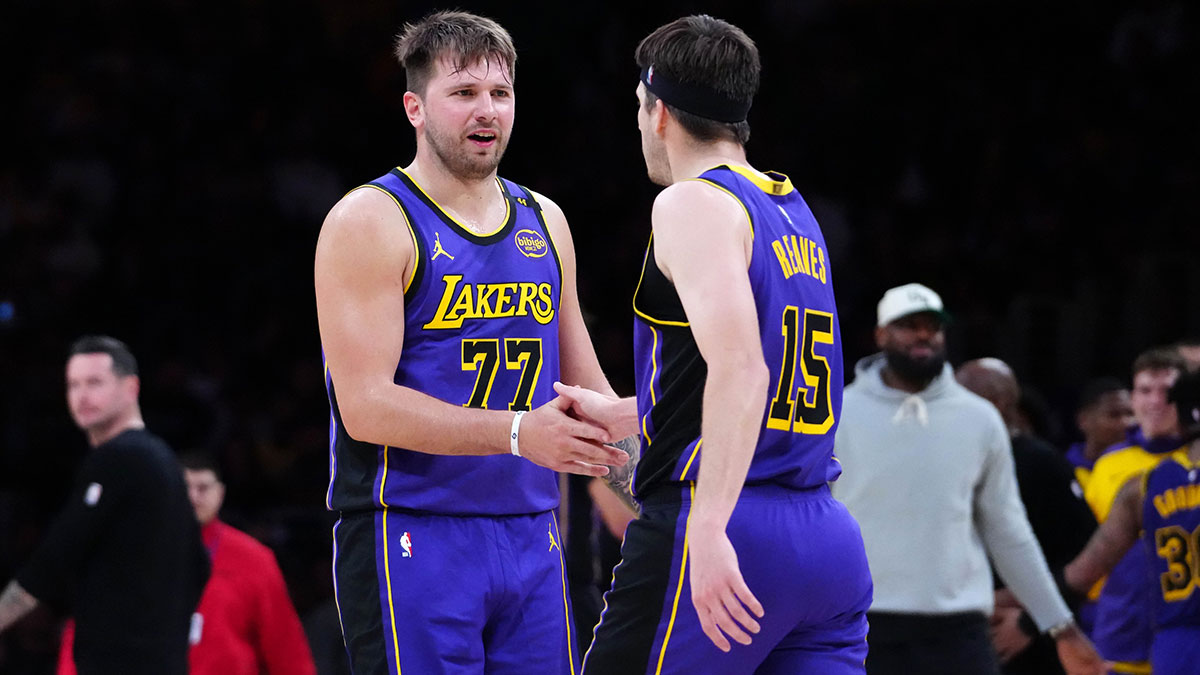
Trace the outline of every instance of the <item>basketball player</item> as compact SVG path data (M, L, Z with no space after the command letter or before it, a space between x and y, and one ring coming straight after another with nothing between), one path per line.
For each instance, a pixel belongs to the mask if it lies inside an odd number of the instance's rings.
M1155 675L1192 675L1200 662L1200 566L1200 394L1200 374L1192 373L1180 377L1171 390L1170 399L1176 406L1185 445L1145 473L1126 482L1116 496L1107 519L1080 555L1065 568L1064 578L1076 591L1083 593L1112 570L1134 546L1141 531L1155 580L1152 616L1143 618L1154 626L1150 652L1150 664Z
M559 500L555 470L598 476L627 461L626 453L600 444L609 439L604 431L566 416L567 400L554 398L551 384L557 379L611 393L596 358L578 307L572 241L562 211L551 201L495 174L513 127L515 51L508 33L492 20L460 12L439 12L405 27L397 42L397 55L407 74L406 114L417 135L414 161L348 193L327 215L316 250L315 288L331 412L329 508L342 512L334 531L334 588L353 671L361 673L576 673L578 668L558 526L552 512Z
M643 443L634 488L644 513L629 525L606 605L584 664L584 673L862 673L866 650L866 614L873 588L858 525L825 485L841 473L832 453L843 388L841 343L827 249L811 211L785 175L758 171L746 162L747 114L760 79L757 47L739 28L708 16L689 16L660 27L639 44L638 124L650 179L666 187L653 204L651 238L634 300L637 398L615 401L576 390L558 389L576 399L579 416L607 423L635 406ZM614 421L609 431L630 431Z

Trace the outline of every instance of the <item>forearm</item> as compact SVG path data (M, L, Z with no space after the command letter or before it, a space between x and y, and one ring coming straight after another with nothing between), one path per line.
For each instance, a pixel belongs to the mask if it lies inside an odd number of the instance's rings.
M1039 546L1026 525L1028 536L1013 536L1005 544L989 540L988 548L992 555L998 572L1009 588L1032 617L1040 630L1044 631L1070 618L1072 613L1060 593Z
M453 405L407 387L385 385L353 397L339 398L339 408L346 431L354 440L439 455L488 455L509 453L509 435L514 413L504 410L486 410Z
M1066 583L1075 591L1084 594L1098 581L1111 571L1125 554L1136 542L1138 524L1124 523L1115 510L1112 516L1095 532L1082 552L1065 567L1063 576Z
M15 580L10 582L0 595L0 634L13 624L38 606L39 600L24 590Z
M765 365L751 361L737 361L732 363L710 363L703 397L701 461L692 517L698 525L724 531L745 481L755 448L765 407L768 374Z

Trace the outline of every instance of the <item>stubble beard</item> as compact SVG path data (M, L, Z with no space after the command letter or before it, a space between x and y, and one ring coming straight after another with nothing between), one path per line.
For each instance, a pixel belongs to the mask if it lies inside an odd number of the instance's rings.
M945 350L940 350L925 358L914 358L899 350L885 349L884 351L887 364L891 371L904 380L915 383L930 382L942 372L947 358Z
M496 171L507 146L507 137L501 135L498 129L492 154L480 156L460 145L456 145L454 141L433 129L426 129L426 139L434 154L449 172L458 177L473 180L481 180L492 176Z

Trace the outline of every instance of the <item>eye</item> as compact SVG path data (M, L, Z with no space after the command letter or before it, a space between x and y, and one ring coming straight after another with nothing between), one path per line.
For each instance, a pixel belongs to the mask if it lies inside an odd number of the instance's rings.
M454 92L454 96L471 96L475 93L470 89L461 89Z
M493 95L501 97L507 97L511 96L511 92L505 89L498 89L493 91Z

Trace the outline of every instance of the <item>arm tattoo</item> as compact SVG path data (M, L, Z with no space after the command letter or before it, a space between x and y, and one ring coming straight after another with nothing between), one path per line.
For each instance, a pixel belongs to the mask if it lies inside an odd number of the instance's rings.
M38 606L39 601L25 590L14 580L9 583L0 596L0 633L5 630L14 623Z
M632 495L632 480L635 468L640 458L641 442L641 436L636 434L611 444L629 456L629 460L623 467L609 467L609 472L604 478L610 489L635 511L641 512Z

